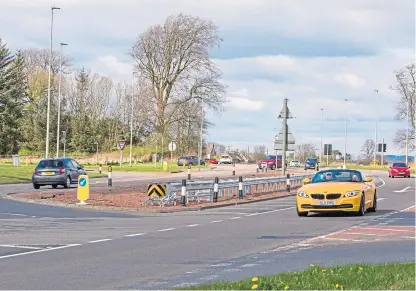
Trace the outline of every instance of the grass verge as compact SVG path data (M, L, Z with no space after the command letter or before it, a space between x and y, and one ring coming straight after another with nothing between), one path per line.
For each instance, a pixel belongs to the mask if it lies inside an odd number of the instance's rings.
M112 169L112 171L131 172L179 172L180 170L187 171L188 167L179 166L176 164L172 164L168 165L167 171L166 169L165 171L159 162L155 167L155 163L141 163L133 164L131 168L128 163L124 163L121 168L119 165L111 165ZM93 170L91 169L97 170L99 166L93 165L86 165L84 168ZM196 169L201 168L201 169L208 168L208 166L192 166L192 169ZM102 170L106 172L108 170L108 166L107 165L103 165Z
M220 282L208 285L201 285L177 289L178 290L248 290L252 289L257 290L416 290L415 281L415 262L409 263L393 263L369 265L350 265L327 268L327 269L320 267L311 265L308 269L298 272L294 272L282 273L275 276L260 277L236 282Z
M21 165L17 167L10 165L0 165L0 184L26 183L31 182L31 178L35 167L35 165ZM101 177L106 177L106 175L102 174L88 172L88 176L92 178Z

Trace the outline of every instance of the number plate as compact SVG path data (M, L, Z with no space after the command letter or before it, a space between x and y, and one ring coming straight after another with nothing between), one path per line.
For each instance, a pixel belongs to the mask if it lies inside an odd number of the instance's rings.
M317 205L324 206L331 206L336 205L336 201L319 201L318 200Z
M43 175L53 175L56 173L54 172L43 172Z
M405 172L399 172L399 174L405 174Z

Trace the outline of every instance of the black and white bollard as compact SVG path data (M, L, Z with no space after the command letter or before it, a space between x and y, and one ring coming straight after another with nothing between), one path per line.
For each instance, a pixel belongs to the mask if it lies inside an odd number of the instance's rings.
M232 175L235 176L235 160L233 163L233 168Z
M218 200L218 184L219 180L218 177L215 177L214 180L214 189L213 198L213 202L217 202Z
M239 184L238 189L239 187L238 197L239 199L243 199L243 179L241 175L239 178Z
M112 185L112 168L110 165L108 168L108 186L111 187Z
M188 165L188 180L192 179L191 178L191 165Z
M291 174L287 173L286 188L287 192L290 192L290 187L291 189L290 184L290 175Z
M99 167L99 174L103 173L102 172L102 165L100 162Z
M181 204L182 206L186 206L186 179L183 179L182 182L182 186L181 191L182 189L181 196Z

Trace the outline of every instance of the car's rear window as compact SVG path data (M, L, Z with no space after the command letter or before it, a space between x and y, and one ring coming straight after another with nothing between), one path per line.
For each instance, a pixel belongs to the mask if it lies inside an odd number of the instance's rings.
M230 156L221 156L221 158L226 159L230 158L228 157Z
M291 161L295 163L299 161L296 160Z
M64 167L64 162L61 160L44 160L40 162L37 167L38 169L47 168L60 168Z
M393 163L393 167L407 167L405 163Z
M265 157L265 160L275 160L276 158L276 156L268 155Z

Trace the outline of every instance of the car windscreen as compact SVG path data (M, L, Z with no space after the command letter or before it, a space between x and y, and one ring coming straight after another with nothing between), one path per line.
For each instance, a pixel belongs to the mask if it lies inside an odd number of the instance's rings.
M316 161L312 159L308 159L304 162L309 163L315 163Z
M314 183L329 182L333 181L338 182L363 182L363 179L361 173L357 171L349 170L326 170L328 171L323 171L316 173L311 182Z
M61 160L44 160L40 162L37 167L38 169L47 168L60 168L64 167L64 162Z
M276 156L268 155L263 159L266 160L275 160L276 158Z
M393 163L393 167L406 167L408 166L404 163Z

